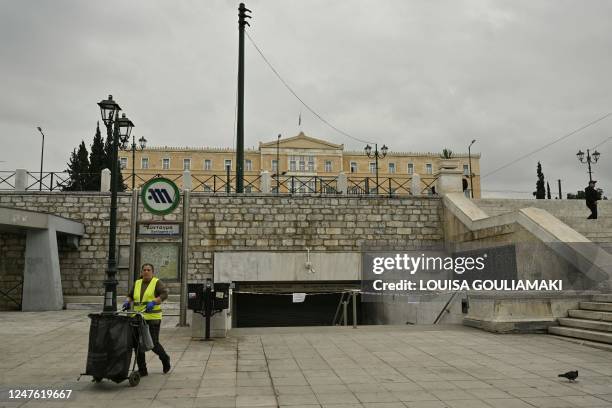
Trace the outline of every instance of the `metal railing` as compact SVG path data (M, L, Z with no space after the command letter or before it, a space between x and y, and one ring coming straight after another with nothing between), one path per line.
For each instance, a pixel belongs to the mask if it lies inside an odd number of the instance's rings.
M273 175L271 179L271 188L273 193L283 194L339 194L337 184L337 177L329 176L294 176L296 175L287 176L283 175L279 176Z
M26 171L27 178L25 185L25 191L62 191L68 187L70 180L70 176L68 172L64 171L42 172L43 173ZM16 186L16 171L0 171L0 190L14 190ZM89 174L85 174L82 176L89 176ZM96 175L99 179L99 174Z
M419 191L413 193L412 177L378 177L378 185L375 177L364 177L346 176L346 186L339 187L339 176L320 176L280 175L272 174L267 177L269 193L283 195L336 195L401 197L415 194L422 195L435 195L436 176L421 177ZM148 173L139 172L134 175L134 188L139 188L151 179L162 176L175 182L180 188L190 184L190 191L214 194L235 194L236 172L212 174L190 173L190 180L185 180L184 172L164 171L160 174L156 170ZM67 171L61 172L42 172L42 178L39 172L27 172L26 191L100 191L101 174L82 174L75 184ZM246 174L243 183L245 193L263 193L264 176L257 174ZM0 190L15 190L17 171L0 171ZM130 190L132 183L132 173L123 173L123 182L125 190ZM85 178L89 178L89 183L84 182ZM94 184L98 188L91 188ZM345 191L340 191L342 187Z
M18 308L20 311L22 306L21 302L14 298L11 294L13 291L17 291L22 288L23 284L24 283L20 281L15 285L11 287L7 290L4 290L0 289L0 297L7 298L10 302L15 304Z

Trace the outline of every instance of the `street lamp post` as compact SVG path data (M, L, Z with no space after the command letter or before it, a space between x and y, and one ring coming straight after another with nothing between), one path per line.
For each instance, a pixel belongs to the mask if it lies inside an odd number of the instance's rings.
M471 147L476 141L476 139L473 139L468 147L469 170L470 188L470 192L472 200L474 198L473 183L472 163L471 160Z
M132 155L132 191L134 190L135 186L135 153L137 149L137 146L135 142L135 137L133 134L132 139L132 143L131 147ZM147 140L143 137L142 137L138 140L139 144L139 150L143 150L146 148L146 144Z
M378 196L379 190L379 168L378 161L386 156L388 149L387 145L382 145L380 153L378 149L377 144L375 144L374 152L372 152L372 147L368 144L364 149L366 154L368 158L375 158L375 162L376 184L376 193Z
M276 159L276 176L277 182L276 195L280 194L280 161L279 157L280 145L281 134L278 134L277 139L277 149L276 154L277 158Z
M589 149L587 149L587 154L585 160L584 154L585 153L580 150L578 151L577 155L576 155L580 163L585 163L588 165L589 181L593 181L592 178L592 172L591 163L595 164L599 161L600 153L596 150L591 154Z
M117 186L119 166L118 165L118 153L119 145L127 145L131 131L134 125L124 114L119 119L119 112L121 109L113 99L111 94L108 98L98 103L103 121L107 129L107 138L112 138L111 189L111 202L109 226L109 244L106 277L104 284L105 291L103 313L110 314L115 313L117 309L116 298L116 292L117 284L116 275L117 271L116 258L116 240L117 218Z
M41 159L40 164L40 172L39 187L39 191L42 191L43 168L44 150L44 142L45 136L40 126L36 127L41 134L42 136Z

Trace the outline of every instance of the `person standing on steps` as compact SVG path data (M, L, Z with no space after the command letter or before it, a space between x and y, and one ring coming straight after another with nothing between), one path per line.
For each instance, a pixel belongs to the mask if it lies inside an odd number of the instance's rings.
M599 192L595 189L595 185L596 181L592 179L589 183L588 187L585 188L585 197L586 205L591 211L591 215L586 219L597 219L598 216L597 211L597 202L600 198L599 196Z
M143 313L143 316L149 326L149 330L154 344L153 352L159 356L163 366L163 373L167 373L171 369L170 358L159 341L159 336L162 319L162 314L161 303L167 299L168 295L168 290L162 281L152 275L154 274L154 266L149 263L144 263L141 269L141 278L136 281L131 289L122 307L127 310L133 301L134 311ZM142 349L137 356L137 365L141 376L147 376L148 372L146 364L145 352Z

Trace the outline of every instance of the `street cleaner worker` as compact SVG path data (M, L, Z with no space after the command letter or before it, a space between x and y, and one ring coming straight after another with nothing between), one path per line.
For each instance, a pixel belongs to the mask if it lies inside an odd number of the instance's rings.
M142 265L141 274L141 278L136 281L133 288L131 289L122 307L127 310L133 301L134 311L143 313L143 316L149 326L149 330L154 344L153 352L157 354L162 363L163 369L163 373L167 373L171 369L170 358L159 341L159 336L162 317L161 303L167 299L168 295L168 290L162 281L153 276L154 272L154 268L152 264L146 263ZM136 358L140 376L147 376L148 374L144 349L139 351Z

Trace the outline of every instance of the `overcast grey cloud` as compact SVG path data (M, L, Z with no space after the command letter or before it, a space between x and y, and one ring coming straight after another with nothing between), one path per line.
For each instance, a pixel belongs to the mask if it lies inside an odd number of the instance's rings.
M337 127L358 138L387 144L392 150L417 151L466 150L471 139L478 139L474 149L482 154L482 174L486 173L612 111L612 37L610 33L612 1L487 1L483 0L447 1L289 1L246 1L253 15L248 32L283 77L306 102ZM237 61L237 1L136 1L0 0L0 133L0 169L38 169L40 138L35 126L42 126L47 136L45 169L63 171L70 151L83 139L90 144L99 114L96 103L111 92L136 125L135 134L145 136L153 145L201 146L234 146ZM302 111L302 130L309 135L345 144L347 149L362 150L363 144L336 133L303 108L277 79L247 39L246 49L245 146L298 134L297 118ZM574 155L612 135L612 116L518 163L483 179L483 190L534 191L536 163L539 159L554 191L557 179L562 179L565 192L585 187L587 167L579 164ZM601 160L595 169L599 187L612 191L612 141L600 146Z

